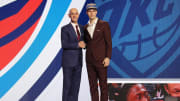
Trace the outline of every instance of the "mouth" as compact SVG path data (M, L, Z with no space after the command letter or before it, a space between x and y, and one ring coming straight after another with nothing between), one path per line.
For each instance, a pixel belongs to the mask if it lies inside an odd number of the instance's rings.
M176 93L180 93L180 88L176 89L173 91Z

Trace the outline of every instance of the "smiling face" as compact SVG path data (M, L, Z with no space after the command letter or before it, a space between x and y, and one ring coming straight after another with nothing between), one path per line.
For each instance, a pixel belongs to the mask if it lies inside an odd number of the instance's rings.
M174 97L180 97L180 83L172 83L165 85L165 89L167 92L169 94Z
M146 89L142 84L138 84L134 85L130 88L128 93L127 96L127 101L150 101L147 90Z
M79 14L77 9L76 8L72 8L71 10L70 8L69 15L69 16L71 20L71 22L76 23L78 22Z

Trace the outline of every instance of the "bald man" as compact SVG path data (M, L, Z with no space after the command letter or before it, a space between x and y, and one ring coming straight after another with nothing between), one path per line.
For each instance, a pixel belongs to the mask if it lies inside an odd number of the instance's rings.
M62 27L61 32L61 40L63 52L62 58L63 76L63 92L62 101L78 101L78 96L80 84L81 77L82 63L82 48L85 48L85 44L83 40L84 35L83 30L83 26L79 25L78 22L79 14L77 9L76 8L72 8L69 12L69 16L71 20L72 21L68 24Z

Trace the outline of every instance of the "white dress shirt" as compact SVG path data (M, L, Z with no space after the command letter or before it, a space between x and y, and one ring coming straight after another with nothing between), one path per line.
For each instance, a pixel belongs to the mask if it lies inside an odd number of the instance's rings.
M90 23L90 21L88 21L88 25L87 29L92 39L93 37L94 32L98 19L97 17L93 23Z
M81 31L78 24L72 23L71 21L71 23L73 27L75 32L76 32L76 36L78 36L76 29L76 25L78 25L78 29L80 33L81 36Z

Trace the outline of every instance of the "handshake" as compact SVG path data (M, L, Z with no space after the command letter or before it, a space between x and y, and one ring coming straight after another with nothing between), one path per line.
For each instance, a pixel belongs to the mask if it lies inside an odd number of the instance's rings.
M85 48L86 46L85 42L84 41L80 41L78 44L79 47L81 48Z

